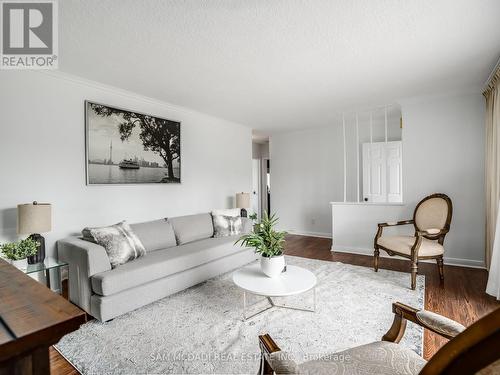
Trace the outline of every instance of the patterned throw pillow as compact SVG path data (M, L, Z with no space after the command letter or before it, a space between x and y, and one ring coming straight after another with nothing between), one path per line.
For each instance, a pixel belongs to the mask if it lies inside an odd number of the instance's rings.
M215 209L211 211L212 216L221 216L240 217L241 215L241 209L239 208L234 208L232 209Z
M112 267L113 268L145 255L145 248L126 222L124 221L117 224L107 227L89 228L85 228L82 232L84 239L88 239L89 235L98 244L104 247L106 251Z
M232 236L241 234L243 225L241 217L228 216L222 215L215 215L212 216L214 227L214 237L217 238L221 237Z

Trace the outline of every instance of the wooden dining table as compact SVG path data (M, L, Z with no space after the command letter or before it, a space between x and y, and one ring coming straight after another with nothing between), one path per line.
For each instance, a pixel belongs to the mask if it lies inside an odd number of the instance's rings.
M0 258L0 375L50 374L49 351L50 346L54 345L65 335L78 329L86 320L85 312L70 302Z

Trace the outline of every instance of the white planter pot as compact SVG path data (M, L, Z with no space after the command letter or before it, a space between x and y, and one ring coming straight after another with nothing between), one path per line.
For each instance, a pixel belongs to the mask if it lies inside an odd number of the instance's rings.
M10 261L12 265L21 270L26 270L28 266L27 258L20 260L12 260Z
M275 278L281 274L285 266L285 259L283 255L280 256L268 257L261 256L261 260L260 262L261 266L261 270L262 270L264 274L271 278Z

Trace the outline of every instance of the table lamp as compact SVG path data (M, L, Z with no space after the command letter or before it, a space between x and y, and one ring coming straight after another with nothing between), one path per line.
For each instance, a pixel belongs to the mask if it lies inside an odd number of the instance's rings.
M250 208L250 195L251 194L242 192L236 194L236 207L241 209L241 217L247 217L247 212L246 208Z
M51 229L51 204L45 203L39 203L35 201L33 203L27 204L22 204L18 205L18 211L17 234L29 234L29 237L39 243L38 251L35 255L28 257L28 264L34 264L45 261L45 238L39 233L49 232Z

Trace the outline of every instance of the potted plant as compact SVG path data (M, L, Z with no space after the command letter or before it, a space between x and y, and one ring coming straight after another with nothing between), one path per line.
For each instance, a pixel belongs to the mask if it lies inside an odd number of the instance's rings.
M256 253L261 254L260 262L262 271L269 277L273 278L279 276L285 267L285 260L283 255L286 232L276 231L274 227L278 221L278 219L274 213L269 217L268 213L265 212L261 222L254 228L254 232L242 236L236 243L241 243L241 246L252 247L254 248Z
M9 260L11 264L18 268L18 269L25 270L27 269L27 257L31 256L36 254L39 244L38 242L28 237L28 238L15 242L0 245L0 249L5 258Z

